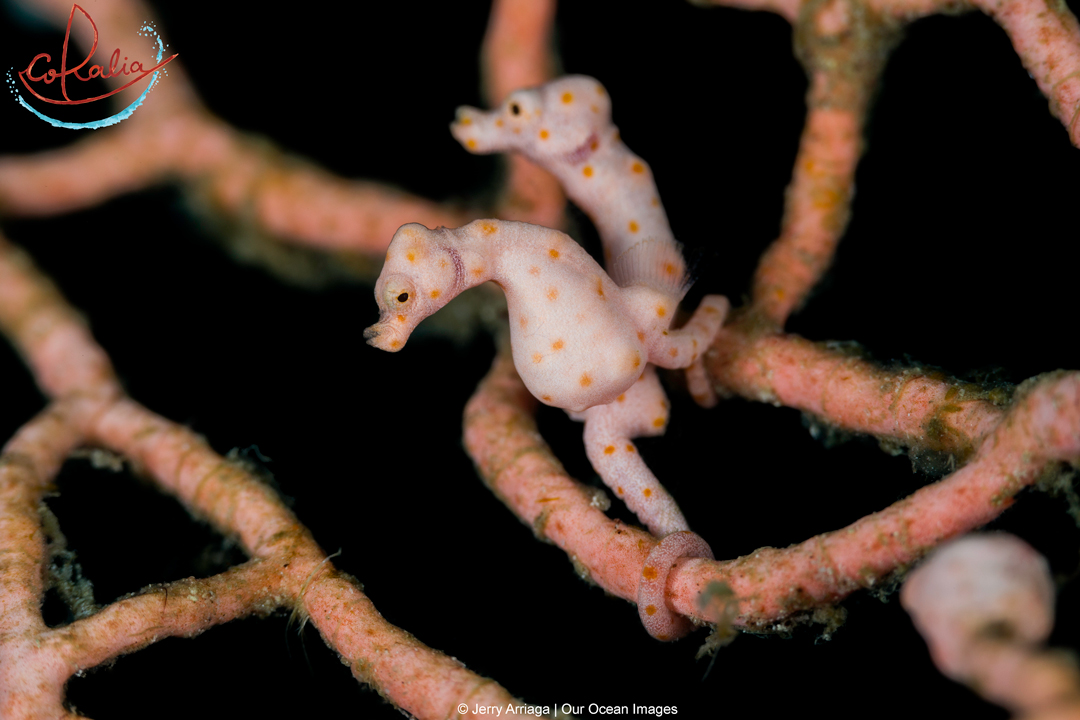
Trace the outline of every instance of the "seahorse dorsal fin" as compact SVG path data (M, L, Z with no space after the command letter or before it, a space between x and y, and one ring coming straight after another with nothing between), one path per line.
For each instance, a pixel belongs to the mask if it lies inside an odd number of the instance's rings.
M624 252L612 262L609 274L614 282L621 287L643 285L673 297L678 301L684 297L692 282L687 272L681 244L674 241L649 238L636 244Z

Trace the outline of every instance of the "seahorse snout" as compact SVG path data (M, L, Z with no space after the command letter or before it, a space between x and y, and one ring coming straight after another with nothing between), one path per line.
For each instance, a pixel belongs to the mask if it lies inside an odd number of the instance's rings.
M368 344L379 349L389 352L397 352L403 347L405 343L400 334L393 331L383 321L364 329L363 336Z

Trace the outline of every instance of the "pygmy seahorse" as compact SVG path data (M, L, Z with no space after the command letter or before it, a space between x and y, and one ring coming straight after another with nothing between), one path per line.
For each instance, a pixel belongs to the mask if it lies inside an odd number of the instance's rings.
M381 320L364 331L370 345L389 351L401 350L414 328L464 290L491 279L506 292L515 367L529 391L546 404L577 412L614 401L640 378L648 361L666 368L684 368L692 364L717 335L729 304L723 296L707 295L688 323L678 330L669 330L677 305L686 289L685 277L675 275L656 254L666 255L667 246L643 241L622 256L626 267L657 269L650 277L637 272L636 284L620 287L572 238L558 231L524 223L480 219L460 228L431 230L415 223L402 226L392 240L375 291Z

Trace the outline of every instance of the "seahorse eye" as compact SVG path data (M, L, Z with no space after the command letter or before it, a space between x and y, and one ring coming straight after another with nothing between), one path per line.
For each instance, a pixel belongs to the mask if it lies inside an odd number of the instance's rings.
M516 116L521 114L521 108L519 104L515 102L516 103L511 103L510 108L511 113Z
M409 298L409 294L406 292L404 292L398 295L397 299L399 303L403 303L407 302Z

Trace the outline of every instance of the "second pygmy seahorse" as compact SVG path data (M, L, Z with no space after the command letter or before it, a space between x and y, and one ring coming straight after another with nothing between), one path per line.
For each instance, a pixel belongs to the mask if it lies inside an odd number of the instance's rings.
M606 265L618 267L624 281L632 284L638 268L622 266L621 256L645 237L668 248L666 262L683 273L682 255L672 233L648 164L621 142L618 129L612 124L609 96L598 80L583 76L565 76L536 88L513 91L500 106L488 112L461 106L450 131L472 153L519 152L557 177L569 197L590 216L601 237ZM638 383L612 403L570 415L585 423L584 444L591 464L604 481L658 537L689 527L676 502L643 461L631 438L663 434L667 425L669 404L654 370L650 367ZM687 369L688 390L701 405L711 406L717 399L700 360Z
M666 368L684 368L693 363L718 333L728 306L725 297L707 295L689 322L679 330L669 330L676 308L685 291L685 279L661 259L668 249L661 244L643 243L624 255L623 265L635 269L636 283L621 288L572 238L558 231L524 223L480 219L460 228L431 230L415 223L400 227L392 241L375 290L381 320L364 331L369 344L388 351L401 350L415 326L464 290L491 279L506 292L514 365L530 393L546 404L578 412L614 401L640 378L648 361ZM655 269L651 274L640 272L646 266Z
M644 238L676 245L648 165L620 140L618 129L612 124L610 97L600 82L588 76L566 76L536 88L516 90L510 94L500 107L487 113L471 107L458 107L457 120L450 126L453 136L472 153L519 152L557 177L569 197L590 216L603 241L605 260L607 265ZM682 253L671 253L679 277L684 273Z

